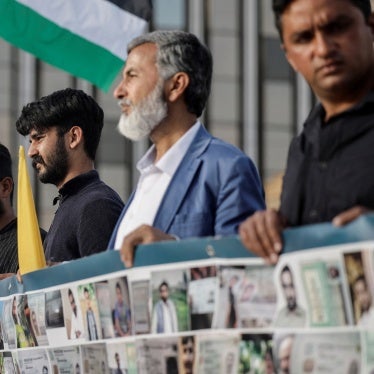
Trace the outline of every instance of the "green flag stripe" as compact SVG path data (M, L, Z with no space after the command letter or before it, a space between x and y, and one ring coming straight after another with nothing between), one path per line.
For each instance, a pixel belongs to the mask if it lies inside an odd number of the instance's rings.
M106 91L110 88L110 86L123 65L124 61L115 56L104 48L89 42L65 29L59 27L28 8L12 0L2 0L0 3L0 14L2 14L2 19L0 23L0 36L12 44L33 54L41 59L70 73L78 77L86 79ZM60 51L67 51L63 53Z

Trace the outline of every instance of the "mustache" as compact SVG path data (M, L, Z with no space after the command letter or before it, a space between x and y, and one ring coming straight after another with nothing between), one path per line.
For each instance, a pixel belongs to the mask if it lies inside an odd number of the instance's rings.
M133 105L132 101L126 98L121 98L123 99L118 100L118 106L122 108L122 106L128 106L133 107Z
M32 158L32 166L35 170L37 165L38 164L45 165L45 163L42 157L37 155Z

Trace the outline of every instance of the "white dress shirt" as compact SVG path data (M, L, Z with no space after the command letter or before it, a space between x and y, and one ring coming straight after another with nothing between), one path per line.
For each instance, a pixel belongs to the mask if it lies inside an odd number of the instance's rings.
M122 244L123 238L142 224L152 225L162 200L172 178L198 131L200 123L196 122L155 164L156 150L154 144L137 163L137 168L140 172L140 176L134 197L121 222L117 234L115 244L115 249L120 249Z

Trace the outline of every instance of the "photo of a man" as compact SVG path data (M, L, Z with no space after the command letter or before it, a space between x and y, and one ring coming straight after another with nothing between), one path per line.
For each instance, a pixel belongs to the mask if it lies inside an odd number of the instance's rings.
M286 303L286 304L279 312L275 322L275 326L292 327L301 327L305 326L306 322L306 314L304 309L298 305L296 291L294 282L294 278L291 270L289 266L285 265L280 272L280 281Z
M361 326L374 326L374 308L372 300L372 296L365 277L364 275L360 275L354 280L353 287L354 301L359 312L359 314L357 317L357 324Z
M67 312L66 315L70 316L70 320L66 321L67 329L70 325L68 332L68 338L71 340L81 339L85 338L83 321L81 311L77 303L73 290L70 287L67 291L68 303L70 308L67 308Z
M78 286L78 291L81 308L85 330L86 339L91 340L97 340L102 338L100 321L99 312L95 290L94 284L91 283L87 284Z
M155 304L153 312L152 325L152 333L163 333L178 332L178 324L177 313L175 305L173 301L169 297L169 286L167 282L163 281L159 286L159 301Z
M279 369L278 373L281 374L290 374L291 372L291 359L292 349L294 338L292 335L286 335L278 342L276 355L278 360L278 369Z
M179 350L178 354L179 360L179 374L193 374L195 357L195 340L194 336L183 336L179 338Z

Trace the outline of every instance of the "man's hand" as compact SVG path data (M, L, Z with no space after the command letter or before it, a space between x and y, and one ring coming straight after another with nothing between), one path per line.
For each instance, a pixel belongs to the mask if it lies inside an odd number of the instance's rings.
M133 263L135 248L137 245L144 244L148 244L153 242L173 240L176 240L175 236L169 235L158 229L148 225L142 225L127 235L123 240L122 246L120 250L121 259L124 263L127 268L132 267Z
M285 224L285 220L280 213L272 209L262 211L258 211L244 221L239 227L239 235L245 247L257 255L264 258L268 264L275 264L278 260L279 255L282 249L282 241L281 234L286 225Z
M365 207L357 205L341 213L334 217L332 221L333 225L334 225L338 227L345 225L349 223L357 218L362 215L371 212L371 210Z
M14 275L16 275L16 273L1 273L0 276L0 280L1 280L5 279Z

